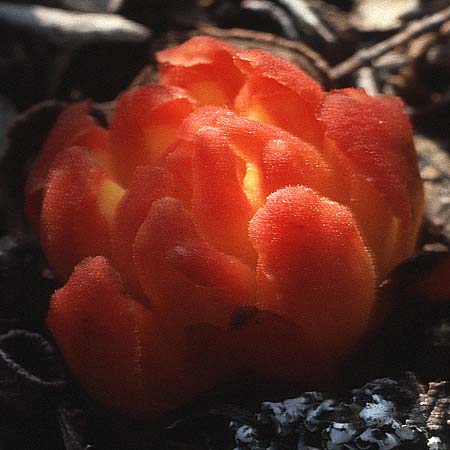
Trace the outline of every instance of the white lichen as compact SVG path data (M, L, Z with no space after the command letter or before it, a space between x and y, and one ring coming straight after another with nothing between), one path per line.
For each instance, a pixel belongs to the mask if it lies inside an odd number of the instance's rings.
M393 421L394 406L392 402L385 400L378 395L372 395L373 402L367 403L365 407L360 411L359 415L361 419L365 422L367 426L372 427L380 427L386 425L391 425Z
M288 399L282 402L264 402L261 408L261 412L258 416L258 420L265 422L269 422L274 424L276 428L276 433L281 436L288 434L292 432L292 428L298 426L304 419L308 422L308 416L319 408L320 408L322 397L316 393L307 393L298 398Z
M256 431L253 427L246 425L239 427L238 429L235 436L237 441L241 443L249 443L253 441L255 439L256 435Z
M428 439L427 444L429 450L444 450L444 447L442 442L440 438L438 437L432 437Z
M265 402L252 425L244 428L241 423L233 423L232 427L236 430L237 450L283 450L290 449L305 450L321 448L327 450L384 450L409 449L413 443L415 448L428 448L428 450L445 450L439 438L432 438L427 441L427 432L424 428L407 418L401 412L405 405L392 394L398 387L398 383L388 379L381 379L354 390L350 403L325 398L321 393L307 392L298 398L290 399L280 402Z
M321 402L316 408L308 410L305 421L305 424L309 430L314 430L320 422L320 416L324 413L333 410L336 404L335 400L328 399Z
M403 425L395 429L395 434L399 437L401 441L412 441L416 439L420 431L414 427L407 425Z
M326 430L329 436L329 440L326 442L326 446L327 450L341 450L341 445L350 442L357 432L353 425L349 423L341 423L333 422Z
M399 438L395 435L391 433L385 433L376 428L368 428L358 437L361 442L377 444L379 449L380 450L390 450L395 448L399 446L401 442Z

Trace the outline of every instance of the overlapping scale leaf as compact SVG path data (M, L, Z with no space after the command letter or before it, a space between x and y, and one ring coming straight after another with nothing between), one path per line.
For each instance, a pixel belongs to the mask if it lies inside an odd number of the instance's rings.
M366 330L375 298L375 274L372 259L366 248L356 221L348 208L324 198L308 188L296 186L284 188L270 195L265 206L258 211L250 223L250 235L258 255L257 277L258 283L257 306L264 310L269 310L297 323L309 339L315 342L323 358L345 355L353 348Z
M47 178L49 169L57 154L65 148L71 147L71 142L79 133L83 133L88 129L95 125L95 121L89 114L91 107L90 102L86 101L85 102L74 104L65 109L59 116L34 162L26 184L25 193L25 208L29 224L36 236L39 236L41 208L43 199L42 194Z
M130 186L120 201L117 205L111 227L111 240L113 260L115 265L123 275L125 281L129 288L133 290L135 294L141 294L142 290L134 267L133 256L133 244L138 230L144 221L154 201L158 199L172 194L173 190L174 180L170 173L164 170L153 166L148 165L138 167L135 171Z
M79 261L73 233L75 217L75 213L79 207L82 196L87 186L87 181L91 171L95 170L95 165L86 150L77 147L73 147L60 153L55 160L49 175L43 199L40 229L40 238L43 249L50 264L58 274L64 278L69 276L75 264Z
M314 146L320 146L322 141L321 129L316 119L316 113L319 107L323 94L319 84L293 64L279 59L261 50L250 50L236 54L235 63L248 78L235 100L235 109L240 114L258 121L274 125L284 129Z
M223 41L210 37L195 37L179 46L161 51L157 53L157 59L159 63L159 72L161 84L183 87L202 105L232 105L235 97L243 82L243 76L234 64L233 59L236 49Z
M86 256L107 255L111 254L109 232L116 205L123 194L122 188L114 182L106 170L97 164L88 150L80 147L71 147L59 153L50 168L47 182L43 196L40 230L41 243L49 261L61 277L67 278L77 263Z
M358 217L372 217L376 212L377 220L386 225L378 227L387 234L387 241L399 246L391 252L393 256L386 262L380 262L383 267L382 273L386 273L387 267L392 267L413 251L422 217L423 199L422 187L417 167L417 158L414 149L410 122L403 110L401 100L390 97L369 97L363 90L348 89L326 93L318 118L323 124L325 134L332 143L334 153L339 151L348 162L348 173L354 174L355 186L351 187L351 195ZM369 238L371 242L377 242L383 246L378 237ZM373 198L379 206L375 206L376 211L372 212ZM391 251L382 247L376 254ZM368 235L376 236L376 230L372 230ZM400 224L396 227L394 219L398 220ZM375 200L375 190L380 197ZM364 187L366 183L371 187Z
M77 378L91 395L109 407L136 416L160 414L190 400L193 390L200 392L211 386L211 380L201 371L190 375L189 370L195 366L195 360L191 363L186 346L187 340L185 331L126 294L119 276L104 257L88 258L79 264L67 284L54 294L47 323L58 344L64 353L66 361Z
M113 172L117 174L118 180L127 187L132 178L136 166L154 163L160 156L176 139L178 127L182 121L193 109L192 99L181 89L171 86L147 84L132 89L123 94L119 99L110 121L110 139L113 156Z
M184 207L180 201L170 197L166 197L154 202L147 217L139 229L133 246L135 266L142 286L156 308L167 313L173 321L186 324L207 323L225 327L235 306L241 304L254 303L254 276L252 270L236 258L225 254L215 249L201 236L192 216Z

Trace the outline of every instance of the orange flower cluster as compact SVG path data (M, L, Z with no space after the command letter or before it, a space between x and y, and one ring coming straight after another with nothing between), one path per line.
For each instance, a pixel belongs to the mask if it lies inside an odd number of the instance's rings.
M52 298L48 319L49 327L77 379L93 397L108 406L133 415L156 415L189 402L193 397L246 368L263 377L312 384L333 371L355 347L367 331L377 292L377 284L392 268L413 253L423 212L423 196L410 124L397 98L367 96L363 90L349 89L326 92L296 66L259 50L241 51L219 40L198 36L181 45L158 53L160 83L132 88L120 97L106 130L90 114L90 102L72 105L60 115L33 167L26 189L26 208L31 226L39 237L50 265L67 282Z

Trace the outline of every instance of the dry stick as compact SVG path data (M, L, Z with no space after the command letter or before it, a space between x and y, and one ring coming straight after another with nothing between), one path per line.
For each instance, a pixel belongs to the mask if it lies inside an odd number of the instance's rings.
M139 43L148 39L151 35L151 31L146 27L116 14L84 13L36 5L16 4L8 2L0 2L0 26L8 27L41 37L56 47L55 56L49 69L48 81L44 87L44 96L51 97L55 95L55 90L63 76L69 66L75 52L84 45L107 42L122 42Z
M450 19L450 6L432 15L428 16L423 19L410 23L406 29L383 41L367 49L362 49L346 60L331 69L328 74L331 80L337 81L345 77L396 47L406 43L417 36L437 28Z
M13 27L18 30L22 30L34 34L38 34L59 47L104 42L142 42L150 37L150 30L142 25L115 14L83 13L36 5L16 4L8 2L0 2L0 26Z
M252 11L261 12L265 13L274 17L281 27L285 36L289 39L294 40L299 40L299 34L297 29L293 22L292 15L282 7L276 4L271 0L246 0L241 3L242 7L248 10Z
M198 30L202 33L222 39L236 39L252 43L257 42L265 44L263 49L268 51L272 48L282 48L302 57L306 60L328 81L328 74L331 69L327 62L323 59L321 55L313 50L305 44L280 37L270 33L238 28L224 29L214 27L207 25L201 25Z
M310 7L306 1L302 0L277 0L277 3L283 7L293 15L298 23L300 28L308 28L315 31L323 40L329 44L336 43L336 38Z
M60 7L63 9L68 9L77 11L98 13L96 12L104 13L112 13L116 12L123 6L124 0L58 0L54 6Z

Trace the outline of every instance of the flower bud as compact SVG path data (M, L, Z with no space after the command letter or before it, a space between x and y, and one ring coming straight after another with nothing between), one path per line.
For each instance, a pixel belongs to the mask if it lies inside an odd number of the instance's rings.
M212 37L197 37L179 46L157 53L161 82L132 88L118 98L108 128L101 127L91 115L88 101L71 106L60 115L34 164L26 188L26 207L29 223L41 243L51 267L67 283L53 295L47 323L73 373L92 397L112 408L136 416L155 416L183 405L199 394L247 369L262 377L317 387L335 373L368 332L377 296L377 287L390 270L413 254L422 217L423 197L411 127L400 100L383 96L371 97L358 88L324 92L318 84L296 66L259 50L242 51Z

